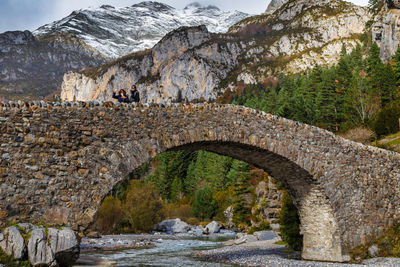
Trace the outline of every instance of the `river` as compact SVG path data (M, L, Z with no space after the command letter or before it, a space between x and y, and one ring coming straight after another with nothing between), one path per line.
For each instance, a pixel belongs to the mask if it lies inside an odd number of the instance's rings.
M193 256L197 251L211 249L219 247L222 245L221 241L206 240L204 239L184 239L176 240L161 239L154 241L155 247L143 249L132 249L115 251L85 252L81 254L116 262L118 266L130 266L128 267L138 266L142 267L149 266L172 266L176 267L191 266L213 267L226 266L234 266L229 264L216 263L206 262L193 257Z

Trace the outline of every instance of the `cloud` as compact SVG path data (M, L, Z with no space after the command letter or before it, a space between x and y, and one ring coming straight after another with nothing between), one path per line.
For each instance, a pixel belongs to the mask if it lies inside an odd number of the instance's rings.
M122 7L132 5L141 2L141 0L1 0L0 15L0 32L11 30L34 30L38 27L56 20L59 20L68 15L74 10L86 8L90 6L99 6L103 4L108 4L118 7ZM205 5L215 5L224 10L237 10L253 14L258 14L265 11L270 1L268 0L247 0L245 1L239 0L164 0L157 0L177 8L183 8L190 3L195 1ZM368 4L368 0L352 0L351 2L364 6Z

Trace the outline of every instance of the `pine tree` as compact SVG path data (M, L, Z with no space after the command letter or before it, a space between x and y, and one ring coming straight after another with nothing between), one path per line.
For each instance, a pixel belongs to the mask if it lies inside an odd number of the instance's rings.
M234 189L233 198L233 222L237 224L250 224L251 209L246 201L246 195L250 193L249 185L249 181L251 174L250 170L250 166L246 163L238 160L234 160L230 172L229 171L228 176L231 180L235 179L232 177L235 177L237 182Z
M196 191L195 198L195 199L192 205L192 209L196 217L202 219L200 220L211 219L216 215L218 208L218 206L216 200L214 199L212 190L210 189L208 185L205 185L205 186Z
M333 68L323 72L321 76L322 80L320 84L317 96L316 103L317 120L319 124L330 130L337 130L337 119L338 117L337 110L335 105L336 97L335 72Z
M394 65L394 71L396 80L396 84L399 88L400 84L400 44L396 51L395 55L393 59Z
M381 84L382 82L381 88L382 86L381 95L381 103L382 107L384 107L389 104L394 100L395 100L395 96L397 88L396 83L396 75L392 67L388 62L384 67L382 75L382 79Z

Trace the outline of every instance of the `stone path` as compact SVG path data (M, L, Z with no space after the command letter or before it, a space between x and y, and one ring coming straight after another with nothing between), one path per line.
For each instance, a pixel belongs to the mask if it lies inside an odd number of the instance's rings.
M390 267L400 266L400 258L377 258L364 261L362 264L348 264L308 261L298 260L301 254L297 252L287 252L287 247L280 245L276 245L274 240L270 240L268 241L262 241L247 243L236 246L228 246L212 250L199 252L196 256L207 260L241 265L245 266L286 267L338 267Z

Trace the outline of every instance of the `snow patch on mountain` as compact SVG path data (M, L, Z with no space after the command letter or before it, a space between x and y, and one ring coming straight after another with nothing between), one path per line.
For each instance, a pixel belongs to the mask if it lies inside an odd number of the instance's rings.
M110 58L117 58L133 52L139 51L151 48L167 33L182 26L191 26L206 25L210 32L215 32L219 33L226 32L233 24L251 15L237 11L221 11L217 6L203 6L198 3L193 3L187 6L183 9L177 9L165 4L156 2L149 1L122 8L118 8L107 5L75 11L64 19L42 26L32 33L36 36L42 36L53 33L66 32L72 33L87 44L98 50L102 54Z

